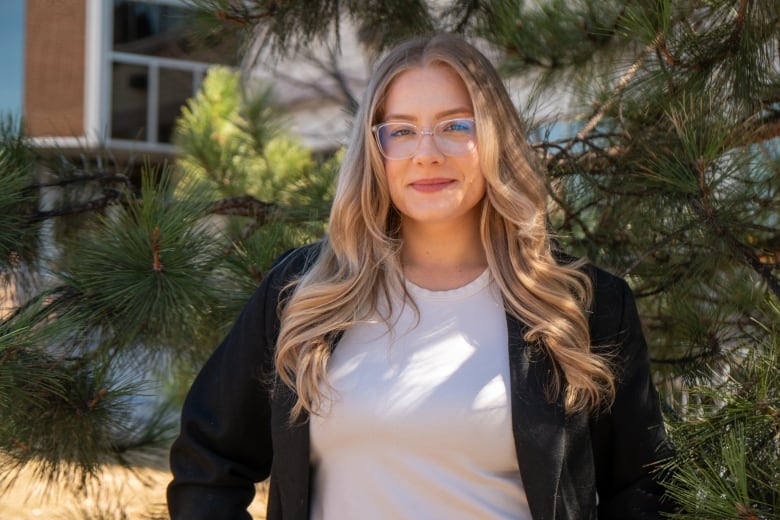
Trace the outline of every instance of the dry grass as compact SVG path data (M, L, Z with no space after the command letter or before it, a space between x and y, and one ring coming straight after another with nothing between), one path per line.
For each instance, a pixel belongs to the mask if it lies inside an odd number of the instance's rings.
M23 471L10 490L4 490L0 499L0 517L4 520L23 520L34 519L57 520L156 520L168 518L165 502L165 490L170 478L164 455L152 464L147 464L130 470L122 466L106 466L98 482L94 482L77 493L66 483L50 485L35 479L32 470ZM254 502L249 510L256 520L265 519L265 498L266 486L261 484Z

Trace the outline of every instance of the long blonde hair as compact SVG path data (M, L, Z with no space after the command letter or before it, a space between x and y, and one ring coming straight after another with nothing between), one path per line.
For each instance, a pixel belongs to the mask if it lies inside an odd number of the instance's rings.
M400 263L399 215L391 203L382 158L371 132L372 125L381 122L384 99L394 79L407 69L434 65L447 65L462 78L470 94L474 109L481 166L487 185L481 213L481 236L490 271L502 294L506 310L528 326L523 339L547 352L555 368L547 390L552 401L563 393L567 413L596 409L614 399L614 376L606 360L591 352L587 314L592 292L589 277L579 269L580 264L560 265L553 255L550 237L546 228L546 186L516 110L496 70L484 55L466 41L449 34L411 40L398 46L381 61L371 79L354 122L351 138L339 175L327 233L318 259L309 271L296 281L290 297L283 303L275 360L278 376L298 396L290 418L295 421L304 411L315 414L324 399L323 384L327 384L327 362L339 334L377 311L380 298L389 301L389 287L403 287L403 274Z

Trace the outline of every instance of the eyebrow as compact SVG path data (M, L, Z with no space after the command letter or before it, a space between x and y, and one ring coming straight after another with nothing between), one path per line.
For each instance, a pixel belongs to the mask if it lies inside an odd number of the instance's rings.
M451 115L467 113L473 115L473 110L469 107L458 107L446 110L435 114L435 119L439 120ZM395 119L411 121L417 121L419 117L412 115L391 113L384 116L384 120L391 120Z

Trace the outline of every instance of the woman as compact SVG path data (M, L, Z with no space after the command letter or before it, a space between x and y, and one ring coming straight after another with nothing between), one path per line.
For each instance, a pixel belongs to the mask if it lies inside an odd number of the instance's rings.
M544 183L515 110L493 66L474 47L453 36L441 35L402 43L380 63L366 91L339 177L326 240L291 252L278 259L234 327L195 380L183 409L181 434L171 449L172 482L167 493L172 518L246 518L256 482L270 477L268 519L365 519L434 518L519 519L660 518L661 493L648 468L669 453L633 296L624 281L553 250L546 228Z

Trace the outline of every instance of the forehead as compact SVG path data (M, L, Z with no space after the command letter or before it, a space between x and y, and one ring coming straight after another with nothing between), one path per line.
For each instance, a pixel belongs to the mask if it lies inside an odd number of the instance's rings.
M465 83L453 69L445 65L429 65L409 69L402 72L391 81L384 97L383 110L386 117L397 115L411 116L424 118L442 112L473 112L472 101Z

